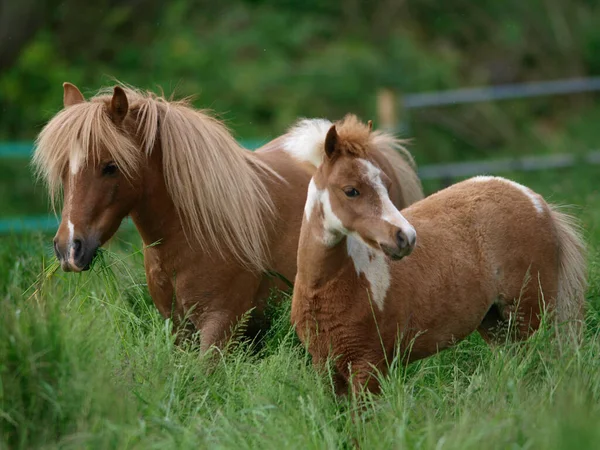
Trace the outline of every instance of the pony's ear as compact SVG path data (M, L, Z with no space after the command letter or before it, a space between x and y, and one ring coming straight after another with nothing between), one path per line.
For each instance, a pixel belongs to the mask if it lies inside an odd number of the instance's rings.
M79 103L86 102L82 94L76 86L68 82L64 82L63 85L64 94L63 95L63 104L65 108Z
M128 100L125 91L119 86L115 86L114 89L113 96L111 100L110 109L111 117L114 123L118 125L122 123L126 116L128 111Z
M330 127L327 133L324 146L326 156L331 159L335 154L337 150L338 136L335 124Z
M373 131L372 130L373 124L372 120L368 120L367 124L369 132Z

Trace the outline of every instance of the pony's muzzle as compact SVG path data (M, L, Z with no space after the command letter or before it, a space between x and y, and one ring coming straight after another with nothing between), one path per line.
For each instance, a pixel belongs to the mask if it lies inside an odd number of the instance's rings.
M411 254L416 244L416 234L415 229L411 228L406 231L402 229L397 230L394 237L394 245L389 245L381 244L382 249L392 260L398 260Z
M94 239L87 239L75 238L63 245L61 243L58 237L54 238L54 251L57 258L61 264L61 268L66 272L79 272L89 270L91 263L96 255L100 244Z

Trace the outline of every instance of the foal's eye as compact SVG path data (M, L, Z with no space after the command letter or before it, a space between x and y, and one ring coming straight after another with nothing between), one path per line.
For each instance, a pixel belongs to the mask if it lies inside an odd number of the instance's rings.
M360 195L359 191L354 188L350 187L346 187L348 188L344 188L344 192L346 196L351 198L356 197Z
M117 166L114 162L110 162L106 164L105 164L102 170L102 175L115 175L118 169Z

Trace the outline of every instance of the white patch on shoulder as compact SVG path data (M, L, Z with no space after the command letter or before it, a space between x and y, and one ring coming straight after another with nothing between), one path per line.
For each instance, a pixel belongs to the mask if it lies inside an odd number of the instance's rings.
M491 180L495 180L500 181L506 183L519 190L528 197L537 211L541 214L545 211L544 207L544 203L541 197L529 188L525 186L511 180L502 177L486 176L477 176L470 179L469 181L478 182L486 182Z
M370 286L370 298L380 311L383 311L385 300L391 281L390 271L387 259L383 253L370 247L357 235L352 234L347 236L347 253L352 260L356 270L357 274L363 273L368 281Z
M296 159L303 162L307 162L318 168L321 164L323 159L324 147L324 143L326 135L332 124L329 120L323 119L304 119L300 121L289 130L283 142L283 149L289 154Z
M416 231L412 225L405 218L392 202L386 189L381 179L381 170L369 161L362 159L357 160L363 165L365 175L370 181L373 187L378 194L382 205L382 219L402 230L410 243L416 244Z

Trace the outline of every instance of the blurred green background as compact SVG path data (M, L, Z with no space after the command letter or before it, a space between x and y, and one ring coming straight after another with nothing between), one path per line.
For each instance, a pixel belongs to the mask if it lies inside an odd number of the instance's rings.
M600 2L592 0L477 0L418 0L350 0L342 2L315 0L171 0L100 0L93 2L76 1L0 0L0 142L32 142L44 123L62 107L62 81L73 81L87 96L116 79L140 87L183 96L196 95L195 106L213 109L231 128L238 138L264 142L284 132L299 116L339 118L349 111L376 122L376 95L383 87L395 90L401 103L402 94L425 91L590 76L600 73ZM577 94L431 108L400 115L404 136L414 138L411 149L420 164L553 152L577 152L594 149L600 137L600 109L595 94ZM42 186L34 186L26 160L0 159L0 218L48 211Z

